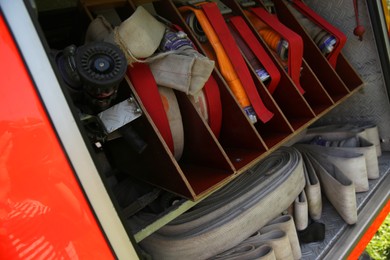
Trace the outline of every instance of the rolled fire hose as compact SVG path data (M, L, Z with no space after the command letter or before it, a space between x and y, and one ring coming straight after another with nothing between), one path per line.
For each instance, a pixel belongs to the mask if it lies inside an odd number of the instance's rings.
M303 173L302 158L299 152L294 147L281 147L251 169L239 176L224 187L214 193L191 209L140 242L141 246L153 257L157 259L206 259L225 251L239 244L281 213L289 206L303 189L305 185L305 181Z

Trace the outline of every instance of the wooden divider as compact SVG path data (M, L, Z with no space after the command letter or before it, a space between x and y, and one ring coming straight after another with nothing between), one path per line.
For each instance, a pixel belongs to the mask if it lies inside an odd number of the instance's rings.
M184 134L185 138L184 143L184 148L182 157L177 161L169 149L153 122L131 82L127 79L130 88L133 94L139 103L141 108L144 112L143 116L132 123L133 128L138 132L148 145L143 153L138 154L131 150L128 145L119 138L106 143L105 148L109 154L109 158L118 169L159 187L193 200L199 199L201 195L215 188L235 174L236 170L209 128L205 123L185 94L177 93L177 96L183 123Z
M363 82L361 78L353 68L346 58L345 58L343 54L341 53L338 58L336 65L336 71L338 75L339 75L349 91L353 91L358 89L359 87L363 85Z

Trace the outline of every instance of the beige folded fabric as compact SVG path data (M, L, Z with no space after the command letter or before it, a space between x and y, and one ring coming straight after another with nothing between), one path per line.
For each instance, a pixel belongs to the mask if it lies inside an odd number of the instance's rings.
M337 149L352 151L362 153L364 156L366 161L367 175L368 179L375 179L379 178L379 163L378 161L376 149L374 145L365 139L361 137L359 137L360 146L358 147L338 147Z
M325 146L334 146L340 149L347 150L351 150L355 152L361 153L365 156L367 171L367 175L368 179L375 179L379 178L379 166L377 153L377 149L373 143L351 131L332 131L326 132L323 128L317 129L312 130L308 130L305 136L301 141L306 143L310 142ZM371 128L367 128L367 131L360 129L366 137L368 132L370 135L376 135L372 133L377 131L375 127Z
M304 173L306 182L305 187L305 191L308 203L308 208L309 216L314 220L320 220L322 213L322 201L321 186L316 173L311 162L304 155L303 159L304 165Z
M377 126L373 124L372 125L368 125L364 126L365 131L366 135L366 139L370 142L373 143L376 149L377 155L378 157L382 155L382 152L380 142L379 131Z
M336 210L344 220L348 224L355 224L357 221L357 214L356 199L355 188L353 182L341 171L334 165L330 163L322 156L317 154L311 153L305 153L310 161L311 161L317 173L321 183L322 188L326 195L329 200Z
M214 68L214 61L212 61L206 57L199 55L186 55L185 51L179 54L175 53L171 53L163 57L151 61L149 65L153 75L158 85L160 85L178 90L184 92L184 93L193 95L199 92L204 86L204 85L209 78Z
M248 241L246 242L252 243L256 243L268 245L273 248L276 260L294 260L293 255L290 243L287 235L284 231L278 230L272 230L270 231L265 233L260 235L260 236L255 239L248 239Z
M295 224L293 219L291 215L280 215L268 223L258 231L262 234L274 230L281 230L285 232L286 233L289 240L293 255L294 259L301 259L302 255L298 237Z
M231 259L232 255L234 258L232 259L242 259L249 253L247 252L256 251L251 248L257 249L260 248L264 248L264 246L271 248L274 254L274 258L277 260L293 260L293 254L287 234L284 231L277 229L271 230L263 234L257 232L253 235L246 239L238 245L222 253L210 258L211 259ZM272 254L266 254L267 258L272 257ZM250 258L253 259L259 259L257 258Z
M184 31L177 31L167 28L159 47L159 50L161 54L148 61L157 84L176 89L190 95L194 95L202 89L209 78L214 68L215 62L197 51L192 42Z
M307 228L308 224L308 204L306 196L304 189L295 200L294 203L294 219L297 231L301 231Z
M129 61L138 61L138 59L150 57L156 51L159 46L165 32L165 25L160 22L155 18L142 6L138 6L134 13L131 16L121 23L121 25L115 28L114 38L116 43L123 49Z
M379 132L378 127L374 124L368 123L357 126L359 125L345 124L334 124L316 127L311 128L307 129L305 138L311 138L318 134L325 133L333 133L331 132L337 133L345 133L349 132L351 134L355 134L367 140L375 146L377 154L377 156L381 156L382 152L381 150Z
M276 260L274 249L270 246L266 244L260 245L260 246L252 244L243 243L225 252L208 259L211 260L254 260L252 259L261 260Z
M366 158L363 153L355 152L354 149L340 149L336 147L325 147L318 145L297 144L298 149L302 148L307 150L314 154L318 154L323 156L328 162L334 165L338 168L354 183L356 192L364 192L369 190L368 175L367 171ZM309 166L310 161L308 161Z

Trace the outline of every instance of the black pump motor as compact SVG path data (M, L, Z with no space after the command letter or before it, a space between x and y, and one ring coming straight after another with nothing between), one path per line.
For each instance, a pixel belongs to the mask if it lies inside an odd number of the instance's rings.
M116 45L105 42L92 42L79 47L72 45L67 47L63 50L55 53L54 56L61 75L67 86L73 102L80 111L80 117L87 131L88 136L95 145L105 142L109 133L104 124L97 115L108 111L110 107L114 105L120 83L123 79L127 69L127 62L124 54ZM136 153L141 153L145 150L147 145L140 137L128 122L120 122L125 123L118 130L121 135ZM126 117L127 121L130 118Z
M127 66L127 62L124 54L116 45L105 42L94 42L78 47L74 45L69 46L55 55L56 62L62 77L69 88L72 98L76 105L85 103L95 113L99 112L109 107L113 100L115 99L119 84L122 80L125 74Z

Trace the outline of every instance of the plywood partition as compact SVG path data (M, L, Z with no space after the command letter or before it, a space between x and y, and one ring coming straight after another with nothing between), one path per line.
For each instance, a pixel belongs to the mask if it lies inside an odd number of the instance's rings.
M214 71L213 75L216 81L219 86L222 106L222 120L221 131L218 140L234 166L238 170L240 170L263 154L268 150L267 139L258 133L252 124L248 120L236 101L232 96L229 90L225 86L225 84L217 71Z
M294 130L298 130L299 129L315 117L314 113L307 102L299 92L291 80L286 74L282 74L280 83L280 87L276 88L273 97L281 108L284 114L288 119Z
M186 130L185 137L185 143L188 144L188 150L185 150L182 161L187 162L189 161L196 165L211 166L221 161L211 161L216 154L220 153L207 143L203 142L205 138L209 139L212 138L214 143L218 145L220 150L225 154L227 160L231 163L233 168L237 171L241 170L244 166L251 163L267 151L267 147L262 140L241 110L232 98L223 93L221 95L221 101L223 106L221 132L218 138L215 136L193 106L186 95L182 93L178 93L181 111L185 112L183 120L184 128Z
M362 83L361 79L344 58L342 54L340 54L335 69L332 67L303 27L291 12L284 1L280 0L281 1L274 1L277 15L280 21L281 21L288 27L300 35L304 42L304 58L331 97L334 102L337 102L351 91L359 87Z
M178 164L175 160L170 152L167 152L167 148L162 140L161 136L157 135L156 128L150 122L146 114L132 123L132 126L147 144L147 147L143 153L139 154L134 152L126 143L122 138L115 139L108 142L103 146L112 165L121 172L126 173L134 177L172 192L191 199L195 199L196 195L189 182ZM233 172L225 170L226 175Z
M128 164L123 169L133 174L134 165L139 165L139 178L143 179L155 185L194 200L198 199L201 194L208 190L230 178L237 171L234 167L220 145L187 97L181 93L176 93L182 118L184 133L184 148L182 157L177 161L169 149L150 117L136 91L129 81L129 85L145 114L143 122L139 130L147 141L148 146L143 154L135 156L136 160ZM201 186L197 186L197 182L192 181L204 174L211 177L203 180ZM111 149L112 152L116 154L119 150ZM202 169L201 173L193 169Z
M259 149L259 144L256 137L252 133L253 129L260 136L266 151L279 143L291 134L294 131L281 111L277 107L272 99L263 99L265 105L269 108L273 108L274 115L272 119L266 123L263 123L259 121L253 125L249 122L247 118L237 102L233 97L230 91L226 86L222 77L217 70L215 72L215 78L220 87L220 92L223 111L223 117L220 138L219 136L219 141L232 160L232 161L235 166L244 164L244 160L240 159L237 152L231 148L240 149L246 149L242 151L250 153L254 148ZM262 87L259 90L261 96L269 94Z
M271 107L275 105L275 103L278 104L276 108L277 113L274 112L274 116L269 122L265 123L259 122L254 125L263 138L267 145L271 148L279 144L289 135L294 131L294 128L290 122L295 120L293 118L289 118L283 111L283 109L287 109L282 105L281 107L276 100L273 95L271 99L262 99L267 107ZM264 86L258 78L254 70L251 68L250 72L253 79L257 86L258 91L261 96L266 96L270 95ZM308 120L312 117L308 116L304 121ZM279 88L284 88L279 83Z
M338 58L336 65L336 71L340 76L342 80L349 90L350 91L356 90L357 89L364 84L362 79L353 68L351 65L342 53L341 53Z
M300 78L302 86L304 86L306 92L304 95L305 98L310 105L316 115L320 115L330 107L334 104L334 102L328 93L320 82L316 74L312 70L305 60L303 60L301 75L301 78Z

